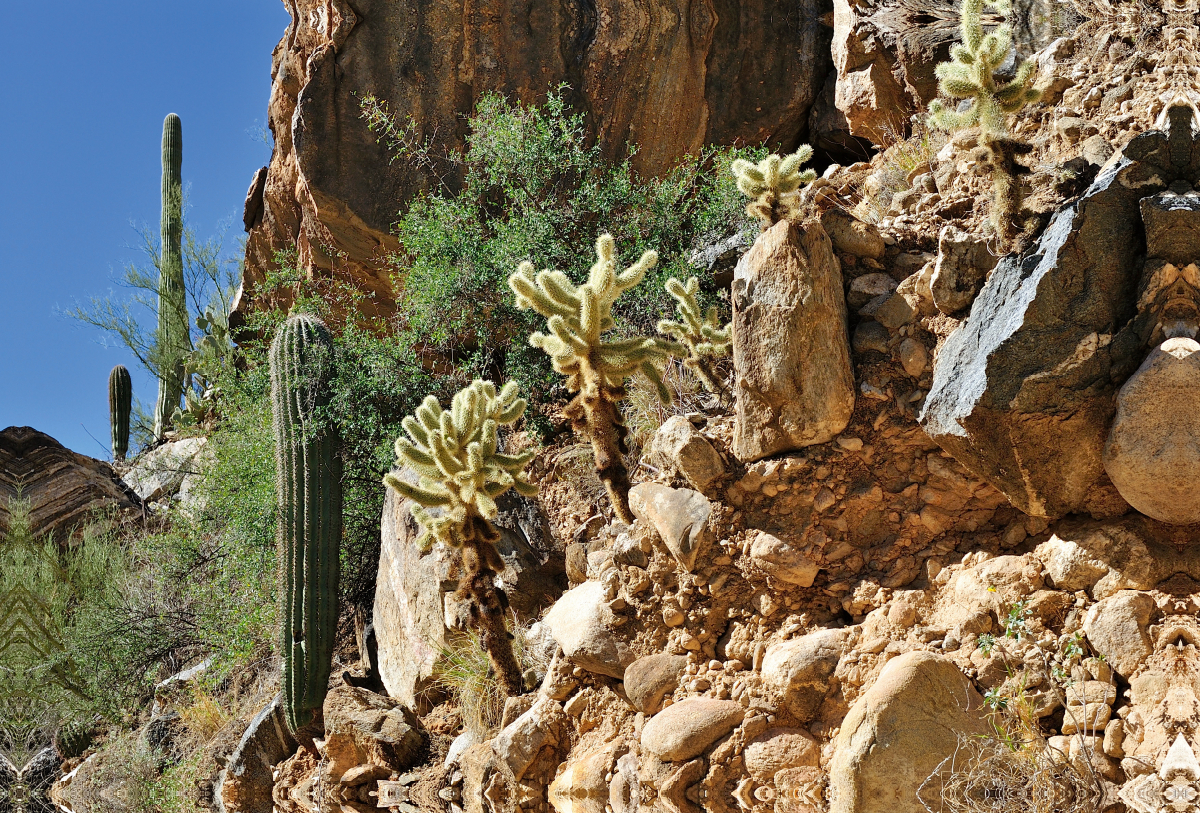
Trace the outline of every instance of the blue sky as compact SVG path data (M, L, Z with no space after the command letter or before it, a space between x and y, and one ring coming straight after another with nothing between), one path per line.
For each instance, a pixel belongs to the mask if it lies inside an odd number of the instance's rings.
M133 372L135 396L152 404L156 386L123 347L103 347L103 335L62 315L76 302L108 293L124 294L116 282L126 262L140 260L133 223L158 227L160 202L160 142L163 117L173 111L182 117L184 137L183 180L189 196L188 221L201 237L215 233L221 220L231 220L226 247L236 252L244 195L255 171L269 161L270 150L259 135L266 122L272 52L290 20L281 0L206 0L202 3L150 0L69 1L58 3L12 3L5 6L5 28L11 35L0 53L0 106L6 120L0 130L0 397L0 427L29 424L73 449L95 457L108 457L107 377L114 364L125 364Z

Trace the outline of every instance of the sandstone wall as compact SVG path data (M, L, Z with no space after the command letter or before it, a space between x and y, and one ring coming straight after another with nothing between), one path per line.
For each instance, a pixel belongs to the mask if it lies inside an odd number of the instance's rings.
M420 139L433 138L435 154L460 145L465 134L464 116L484 93L495 90L529 103L544 100L547 90L565 81L570 103L584 112L611 156L621 156L628 141L642 145L634 160L637 170L656 174L707 143L777 143L793 149L806 135L809 111L832 65L829 0L794 0L783 4L758 0L646 0L634 4L604 0L533 0L529 3L409 0L285 0L294 20L274 52L269 120L276 146L265 179L256 176L247 199L246 289L240 311L279 250L298 247L300 265L308 275L339 274L375 295L386 311L390 294L383 259L398 246L388 232L404 202L427 183L427 177L400 161L392 163L360 117L360 95L375 94L402 118L413 116Z

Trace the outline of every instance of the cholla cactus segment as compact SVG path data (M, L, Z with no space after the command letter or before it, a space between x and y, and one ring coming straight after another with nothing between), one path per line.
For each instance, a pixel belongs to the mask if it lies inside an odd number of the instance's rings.
M661 320L658 324L658 331L677 339L678 349L673 353L683 359L686 366L694 372L709 391L725 398L727 389L713 370L710 363L713 357L728 353L732 347L731 326L721 327L716 307L711 307L702 315L696 296L699 288L698 280L692 276L685 284L674 278L669 279L665 287L667 291L677 302L676 309L682 321Z
M691 276L685 284L672 277L665 284L666 291L677 301L676 310L683 322L663 320L658 323L658 331L673 337L685 346L688 351L700 356L714 356L730 352L732 341L730 326L721 327L716 306L710 307L703 316L696 298L699 288L699 281Z
M952 110L936 100L931 104L929 122L931 126L949 130L978 125L986 137L1002 137L1007 134L1006 116L1038 100L1042 92L1032 85L1036 77L1036 63L1029 58L1019 66L1014 78L1002 84L996 83L995 72L1005 60L1012 46L1012 28L1006 23L984 36L981 18L984 0L962 0L960 30L963 42L950 48L951 62L939 64L935 70L941 92L954 99L970 99L973 103L964 111ZM1004 3L992 3L1000 11L1006 9Z
M489 521L497 515L496 498L510 489L531 497L538 489L527 480L524 470L535 453L531 450L515 456L498 452L498 427L515 423L525 413L526 401L518 397L516 383L510 382L498 392L491 382L477 380L454 396L449 410L443 410L435 397L429 395L413 416L406 417L402 424L408 437L400 436L395 445L398 465L413 469L420 481L415 485L390 472L383 482L413 502L412 513L424 530L417 544L425 550L436 540L458 548L481 526L470 521L475 515ZM441 508L441 513L435 517L426 508Z
M623 270L619 267L613 237L605 233L596 241L597 262L591 267L588 282L576 287L561 271L544 270L535 274L533 263L523 262L508 281L516 296L517 306L523 310L532 309L546 317L549 333L535 332L530 337L530 344L541 349L550 356L555 371L567 377L567 388L588 397L599 397L601 387L620 388L628 375L641 371L654 383L664 403L670 399L657 365L669 356L669 348L658 339L641 337L607 340L602 335L614 327L611 309L618 296L640 283L657 262L657 253L646 251L635 264ZM585 366L598 374L588 376Z
M801 145L797 152L785 157L776 154L770 155L756 164L738 158L730 165L740 191L753 200L747 207L747 212L761 221L766 228L791 214L795 195L803 184L811 182L817 176L813 170L800 171L799 167L812 157L813 151L809 145Z

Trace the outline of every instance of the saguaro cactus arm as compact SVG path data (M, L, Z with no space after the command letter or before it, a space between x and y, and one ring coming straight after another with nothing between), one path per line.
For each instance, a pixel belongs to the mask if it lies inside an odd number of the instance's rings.
M132 406L132 386L130 372L122 365L116 365L109 375L108 388L110 415L112 450L115 459L124 460L128 450L130 431L130 418Z

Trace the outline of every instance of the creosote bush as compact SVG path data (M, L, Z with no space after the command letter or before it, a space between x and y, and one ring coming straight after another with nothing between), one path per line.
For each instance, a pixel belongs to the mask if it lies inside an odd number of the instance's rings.
M521 105L494 94L482 98L468 124L465 150L451 155L431 155L427 138L412 121L397 119L378 100L364 99L363 111L380 139L391 146L397 159L428 176L432 191L409 202L396 228L402 250L393 258L401 337L434 367L454 370L454 390L476 377L517 381L532 406L525 420L540 433L549 429L549 407L562 395L547 358L529 345L526 337L539 326L536 314L518 309L504 286L511 269L529 258L562 271L576 284L586 279L591 260L577 248L593 241L603 227L610 230L627 265L654 247L661 260L649 273L648 284L627 293L612 311L618 332L652 334L659 319L670 317L674 304L662 286L670 276L684 279L693 272L686 260L704 241L751 229L735 179L724 169L733 158L761 158L765 150L712 148L681 160L678 166L661 177L640 177L627 160L612 161L590 135L586 118L569 107L567 88L550 91L543 105ZM702 280L700 298L704 308L716 303L727 312L710 281Z
M534 310L546 318L550 333L533 332L528 340L549 355L555 371L567 378L567 389L577 394L565 410L576 432L591 441L598 476L604 482L617 519L631 525L633 521L628 499L630 483L623 455L628 452L627 431L617 405L626 395L624 380L638 371L654 384L663 403L670 402L670 393L663 382L660 367L675 347L663 340L645 337L605 338L615 325L611 310L619 295L639 285L658 259L654 251L646 251L636 264L619 271L614 240L606 233L596 241L597 259L585 284L576 287L562 271L543 270L535 275L533 264L526 260L508 280L521 310Z

